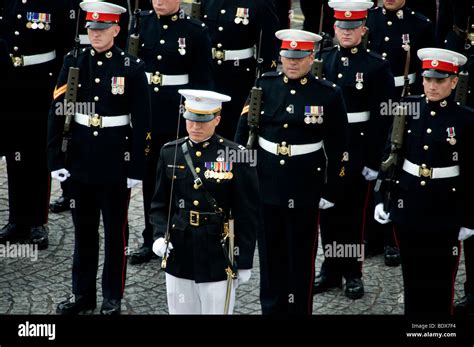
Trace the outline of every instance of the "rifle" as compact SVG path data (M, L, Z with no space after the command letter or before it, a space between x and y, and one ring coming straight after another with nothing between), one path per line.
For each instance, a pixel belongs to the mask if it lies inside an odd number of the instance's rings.
M193 0L191 4L191 18L200 20L201 10L201 0Z
M323 45L322 47L323 40L321 40L317 53L316 58L313 63L312 68L312 74L318 78L318 79L322 78L323 62L322 57L322 53ZM324 1L321 6L320 18L319 27L319 33L322 37L325 34L322 32L324 15Z
M79 80L78 55L79 50L80 46L79 29L80 15L80 9L79 7L76 28L75 45L73 49L73 54L74 62L73 66L69 67L67 82L67 87L65 97L66 106L71 105L69 104L75 105L77 98L78 86ZM65 156L65 162L67 161L67 157L69 144L71 140L71 125L74 114L75 107L66 107L64 127L63 128L63 137L61 149Z
M369 30L370 30L368 27L363 37L362 38L361 43L361 47L363 47L365 49L369 48L368 47Z
M139 0L135 0L135 4L134 15L135 19L134 32L130 35L128 45L128 54L132 55L134 57L138 57L139 46L140 42L140 38L139 25L140 17Z
M385 194L384 201L383 200L384 211L388 211L390 205L392 185L396 179L397 169L401 166L402 162L401 150L403 145L404 132L405 126L405 121L407 114L407 107L402 105L398 107L398 114L394 116L391 135L391 147L389 157L381 163L380 171L386 173L384 180L377 179L374 191L379 192L382 184L385 183L386 186L384 190ZM402 98L406 97L409 93L409 78L408 78L411 56L410 47L407 43L405 49L407 51L404 70L404 83L402 93Z
M380 170L386 174L384 179L377 179L374 191L379 192L382 184L385 183L386 186L384 190L385 195L383 203L384 211L388 211L391 201L391 196L392 184L396 179L397 169L401 166L403 159L400 152L401 152L403 145L404 132L406 115L407 115L406 106L401 106L397 109L399 110L398 115L395 115L392 127L391 138L391 147L389 157L381 163Z
M251 90L250 95L249 112L248 110L247 120L249 128L250 127L248 140L246 146L247 149L252 149L256 140L258 128L260 111L261 110L262 96L263 92L262 88L257 86L257 83L260 76L261 67L263 60L261 56L262 30L260 33L258 51L257 60L256 77L254 85Z
M404 83L401 96L403 98L409 95L410 86L409 83L410 82L408 77L411 58L411 49L408 43L407 43L404 48L406 51L406 57L404 69Z
M466 105L468 90L469 74L467 71L463 71L459 73L457 87L456 86L455 102L459 103L461 105Z

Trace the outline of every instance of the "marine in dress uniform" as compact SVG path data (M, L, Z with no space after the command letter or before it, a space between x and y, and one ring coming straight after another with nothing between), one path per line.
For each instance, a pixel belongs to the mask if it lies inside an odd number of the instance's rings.
M258 237L261 278L261 302L263 314L312 314L312 286L315 272L314 263L317 248L318 220L318 207L327 208L339 199L347 137L347 116L341 89L331 82L316 79L310 72L314 56L315 43L321 40L320 35L298 30L282 30L275 34L282 42L281 58L284 72L267 72L256 83L263 91L261 112L258 128L257 166L261 191L263 218ZM248 118L249 105L243 109L236 135L236 142L246 144L249 133Z
M466 104L469 107L474 108L474 7L468 2L458 1L454 1L452 5L453 6L454 20L453 30L447 35L446 48L465 55L468 59L467 63L461 67L461 70L469 74L468 89ZM455 314L470 314L474 313L474 238L470 237L463 242L464 257L466 273L466 280L464 284L464 296L455 302Z
M258 210L259 194L256 168L245 159L246 149L214 133L221 118L220 114L223 102L229 101L230 97L218 93L202 90L179 90L186 99L184 116L189 136L171 142L163 146L158 163L156 188L151 207L150 215L154 230L154 240L153 249L156 254L167 258L165 267L168 304L170 314L223 314L227 295L230 314L232 313L235 297L235 289L239 282L245 282L250 279L258 225ZM228 254L229 243L223 253L223 231L227 230L223 223L233 223L234 227L235 270L238 280L227 277L226 269L231 265L224 254ZM226 153L235 153L234 159ZM231 285L228 291L226 277ZM239 154L244 156L239 161Z
M339 45L323 51L322 56L324 62L323 75L328 81L334 81L342 90L347 110L347 121L349 125L349 137L348 150L349 162L346 174L344 198L333 208L322 211L320 224L322 241L326 251L335 245L344 245L346 250L351 246L360 251L363 244L367 203L377 172L392 118L381 113L382 105L392 99L394 88L393 76L388 62L379 55L362 47L361 42L365 30L364 23L367 16L367 11L374 3L365 1L330 1L329 6L334 8L335 32ZM324 292L329 288L341 285L343 276L345 280L345 295L352 299L360 299L364 293L362 274L362 254L345 254L341 257L337 257L332 253L328 253L332 256L326 256L314 288L315 293Z
M47 227L50 180L47 168L46 147L47 116L51 101L51 97L64 54L72 47L74 32L74 22L70 20L68 2L60 0L23 1L4 0L0 8L0 38L6 41L14 68L13 77L9 86L9 93L16 102L3 103L0 135L8 146L6 153L8 181L9 223L0 230L0 242L15 241L26 236L30 243L37 244L40 250L48 247L48 231Z
M390 66L394 77L396 89L396 97L401 98L402 90L404 83L404 73L407 50L410 50L411 56L408 79L409 78L411 95L421 94L422 88L421 68L415 57L417 50L422 48L434 46L434 28L432 22L426 17L420 13L408 8L405 4L405 0L396 0L390 3L386 0L387 5L370 9L367 20L366 25L369 29L368 48L372 51L379 53L384 58L390 62Z
M261 72L276 70L278 53L278 44L274 34L278 27L278 20L275 13L272 1L266 0L202 0L201 18L209 28L212 45L214 68L215 91L231 96L232 100L224 105L223 117L219 132L226 138L234 137L241 110L245 103L249 91L255 82L257 61L254 46L256 46L262 60ZM261 32L261 45L259 45Z
M188 17L180 7L180 1L172 0L154 0L155 10L141 12L139 22L140 48L138 57L144 60L150 92L152 105L151 136L149 152L147 156L145 177L143 183L143 191L145 222L145 228L143 232L143 246L136 252L131 255L131 264L137 264L149 261L152 255L153 229L149 220L149 211L152 197L155 190L156 170L161 147L166 143L176 138L177 129L181 99L178 89L183 88L205 89L209 90L213 89L211 43L207 27L201 21Z
M418 56L422 61L424 90L426 95L408 97L402 100L414 105L419 105L420 112L410 112L406 118L403 145L401 154L404 159L391 190L392 202L385 212L382 203L376 206L374 216L377 221L385 223L391 219L396 225L400 248L404 288L405 314L417 315L422 314L452 314L453 310L454 281L456 277L460 252L460 243L457 239L474 232L474 222L472 197L474 192L472 180L474 167L470 154L473 147L474 115L473 110L459 105L455 102L452 90L456 87L458 68L466 63L466 57L456 52L437 48L426 48L418 51ZM379 178L384 179L384 173L380 172Z
M70 209L70 203L68 182L66 181L62 183L61 182L62 196L50 203L50 211L54 213L64 212ZM121 22L121 29L115 41L116 46L121 49L125 49L128 35L129 16L129 12L127 12L122 15ZM86 13L82 12L80 14L79 34L80 46L83 47L87 47L91 45L84 25L86 16ZM129 0L112 0L111 3L121 6L128 9L129 5ZM81 1L73 0L73 8L78 14L79 4Z
M434 30L432 21L423 15L407 7L405 0L385 1L384 6L370 9L366 25L369 29L368 48L382 55L383 58L389 61L396 88L393 101L398 102L402 94L404 83L404 75L406 58L408 50L411 56L408 74L409 84L408 92L415 95L422 93L422 86L421 67L415 57L418 49L434 46ZM368 255L373 255L384 252L385 264L389 266L398 266L400 262L399 252L392 224L382 225L376 222L369 216L366 229L367 251ZM368 210L372 211L375 206L372 194L368 203Z
M48 159L52 177L61 181L69 180L71 196L74 206L72 213L75 230L75 244L72 277L74 295L57 306L58 314L74 314L96 307L96 281L98 266L100 213L104 222L104 241L105 257L102 278L102 293L104 298L100 314L119 314L126 279L126 251L128 239L128 209L131 187L135 186L143 177L145 154L145 138L151 112L148 88L143 61L130 56L114 45L114 38L120 29L118 25L120 14L125 12L125 8L105 2L88 1L80 4L81 8L87 12L86 23L92 46L81 51L76 60L72 54L67 55L57 83L49 119L48 140ZM76 106L66 161L62 148L64 116L56 113L57 105L64 102L68 72L70 66L77 66L80 71Z

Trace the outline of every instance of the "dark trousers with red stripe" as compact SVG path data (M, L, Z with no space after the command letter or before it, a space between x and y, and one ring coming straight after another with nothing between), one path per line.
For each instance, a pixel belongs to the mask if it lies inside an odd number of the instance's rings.
M96 297L96 280L98 268L99 252L99 234L100 214L102 213L104 232L103 240L104 248L104 263L102 277L102 289L103 297L111 299L122 299L126 275L126 249L128 242L128 209L130 197L130 189L127 189L126 182L118 184L91 184L70 180L70 190L72 202L72 213L75 230L75 244L72 276L73 282L73 294Z
M447 315L452 314L453 305L454 286L461 250L460 243L457 239L459 227L443 228L431 226L396 225L397 235L400 248L401 261L404 285L405 315Z
M292 314L307 315L312 313L313 298L311 294L314 277L314 261L317 249L317 239L318 211L317 207L311 208L291 208L268 205L263 205L263 224L259 231L258 242L260 265L261 286L260 297L263 314Z
M11 121L3 122L0 126L3 127L1 134L7 138L6 150L5 153L7 163L8 185L9 209L9 222L22 225L28 227L45 225L48 221L48 212L50 188L50 175L47 167L46 146L46 122L41 120L25 120L21 122L17 121Z
M320 221L320 227L324 253L326 256L321 268L321 273L325 276L338 281L343 275L346 279L361 278L362 276L363 244L365 217L368 204L368 197L370 186L361 174L351 178L344 187L344 198L336 202L335 206L325 210L321 210ZM337 252L343 248L351 252Z

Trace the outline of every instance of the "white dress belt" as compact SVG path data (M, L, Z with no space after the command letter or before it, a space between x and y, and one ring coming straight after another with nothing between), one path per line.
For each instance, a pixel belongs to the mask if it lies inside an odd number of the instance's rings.
M459 165L452 166L439 168L429 168L424 165L420 166L409 161L409 160L405 159L403 165L403 170L408 173L414 176L419 177L423 177L435 179L447 178L459 176L460 172L460 168Z
M81 46L82 45L90 45L91 43L89 38L87 34L80 34L79 37Z
M40 54L26 56L22 55L23 56L17 56L11 55L11 58L15 67L26 66L40 64L54 60L56 57L56 51L54 50L49 52Z
M311 153L317 151L323 147L323 141L316 143L307 144L299 145L287 145L286 142L278 143L274 143L263 138L264 137L259 137L258 142L261 148L275 155L286 155L290 156L301 155Z
M404 85L404 76L396 76L394 77L395 87L399 87ZM407 76L409 80L409 84L413 84L415 82L416 78L416 73L412 73Z
M254 48L252 47L253 48L249 48L238 50L221 50L214 48L212 48L212 57L215 59L227 61L230 60L237 60L246 59L250 58L254 56Z
M75 122L84 126L91 127L98 127L102 128L124 126L130 124L130 115L124 115L101 117L102 116L92 115L91 116L84 114L80 113L76 113L74 117Z
M178 75L169 75L155 74L148 72L146 72L147 80L150 85L152 84L164 86L179 85L184 85L189 83L189 76L188 74Z
M355 123L368 121L370 118L370 112L368 111L363 111L365 112L361 112L347 113L348 123Z

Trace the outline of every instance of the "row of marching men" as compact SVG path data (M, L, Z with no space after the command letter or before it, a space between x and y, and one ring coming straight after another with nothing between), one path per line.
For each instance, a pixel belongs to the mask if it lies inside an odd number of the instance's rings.
M416 52L426 41L416 39L416 34L430 32L429 21L404 7L375 9L384 24L395 29L403 26L393 20L413 19L410 33L383 37L381 56L366 50L361 44L368 8L374 4L366 2L331 2L335 12L335 32L340 45L322 52L323 73L328 82L315 79L309 72L314 59L313 51L318 35L293 31L279 32L283 73L268 72L257 81L264 93L259 125L257 173L247 165L223 165L215 153L221 146L240 148L213 134L219 120L226 136L232 138L241 107L253 82L256 64L251 47L261 39L262 71L276 69L276 50L271 21L265 6L233 9L202 7L207 26L184 15L177 1L155 1L154 11L139 13L135 33L140 37L139 58L130 57L112 44L119 34L118 14L124 11L113 5L92 3L85 5L91 48L67 56L54 93L56 104L64 98L69 67L78 65L82 71L78 86L79 99L92 102L96 108L93 114L75 113L74 122L80 125L74 128L66 164L62 153L63 119L51 109L49 127L49 159L53 177L70 183L76 238L73 277L73 297L57 307L60 313L71 313L95 307L95 280L97 269L97 233L99 210L107 221L105 230L108 250L103 279L104 299L101 313L118 313L124 287L125 261L124 250L128 233L126 216L130 189L143 178L146 213L151 211L155 234L150 225L144 232L144 246L135 256L137 262L151 258L151 248L167 259L168 302L171 312L222 312L220 305L224 300L212 300L217 293L222 294L226 268L221 249L217 260L202 256L201 248L215 256L219 232L211 227L235 218L237 249L241 249L232 273L246 281L250 275L255 234L259 237L261 264L261 299L263 313L311 313L314 269L317 227L320 223L323 243L357 244L361 242L365 219L363 215L369 202L370 182L375 179L392 118L381 115L381 105L397 99L395 89L402 79L401 72L390 72L390 48L397 54L398 45L383 47L383 43L400 41L402 48ZM354 259L344 257L340 259L326 259L317 285L323 290L340 284L343 276L346 280L345 295L355 299L363 295L361 264ZM175 138L181 112L178 88L216 89L231 95L233 103L219 104L228 99L220 95L182 91L188 101L184 113L189 139L180 140L179 145L189 144L188 153L196 166L192 171L183 147L179 157L172 156L179 143L167 144L159 154L161 146ZM39 29L39 24L51 24L47 16L27 15L25 27L43 35L52 30ZM243 145L247 142L247 105L240 119L235 140ZM411 297L409 273L420 274L412 268L414 261L403 262L406 296ZM210 309L208 304L196 307L179 300L182 292L187 297L220 304ZM168 182L175 181L172 224L165 211L169 208ZM10 217L10 224L2 232L8 237L18 232L21 224ZM37 239L31 230L32 243L47 244L47 231L41 226ZM246 48L229 36L248 29ZM31 59L22 59L15 68L28 67L28 60L38 66L38 55L31 55ZM427 50L420 57L438 61L440 51ZM447 52L442 59L462 65L463 59ZM224 212L216 211L207 191L211 191ZM259 177L261 205L257 204L256 173ZM455 71L441 64L440 70L452 75ZM417 253L407 251L406 259L416 259ZM411 85L417 81L411 71L407 77ZM443 74L423 78L446 80ZM252 20L252 14L261 14L263 19ZM258 210L263 224L256 226ZM419 71L418 66L413 58L411 67ZM448 140L459 136L450 132ZM208 78L214 69L216 79ZM280 276L284 268L289 276Z

